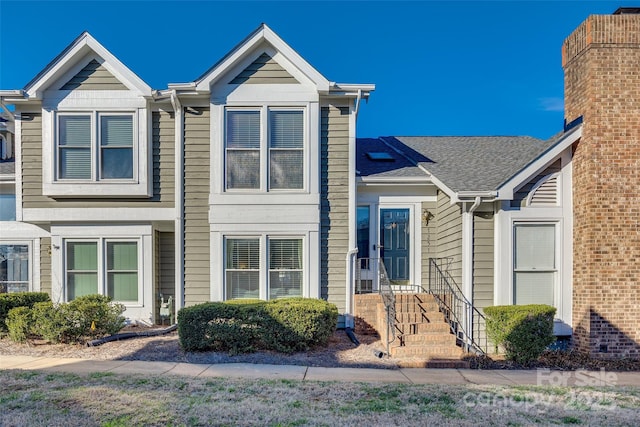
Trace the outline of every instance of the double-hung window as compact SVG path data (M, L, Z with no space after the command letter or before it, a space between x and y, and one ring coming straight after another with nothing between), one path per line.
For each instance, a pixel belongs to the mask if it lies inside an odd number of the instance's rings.
M556 251L556 223L542 223L538 224L514 224L514 270L513 275L514 289L514 304L520 305L531 304L545 304L554 306L554 295L557 276Z
M56 176L58 181L72 180L94 182L101 181L118 180L131 181L135 175L135 126L133 113L88 112L90 113L61 113L57 114L56 163Z
M0 293L15 292L25 292L29 291L30 278L29 263L29 244L24 244L0 244Z
M107 295L116 301L128 303L137 303L139 299L139 272L138 240L123 240L99 239L97 240L66 240L66 256L65 269L67 296L68 301L84 295L97 294Z
M300 109L269 108L265 107L257 109L227 109L225 131L225 178L227 190L254 190L263 191L286 190L299 190L304 188L304 111Z
M242 237L225 239L225 246L226 260L225 265L226 299L257 298L272 299L286 297L302 296L303 292L304 271L303 266L303 239L296 237L275 237L263 236L261 237Z

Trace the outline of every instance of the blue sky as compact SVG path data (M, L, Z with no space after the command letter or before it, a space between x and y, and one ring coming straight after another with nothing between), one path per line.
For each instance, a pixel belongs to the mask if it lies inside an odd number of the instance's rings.
M528 135L545 139L562 129L563 72L561 66L561 43L589 14L609 14L628 3L617 1L413 1L407 2L373 1L336 2L288 1L284 2L250 1L223 2L219 1L18 1L0 0L0 89L20 89L85 29L154 89L165 89L167 84L194 80L264 21L268 25L329 80L346 83L376 83L377 89L361 110L358 121L358 137L370 137L392 135Z

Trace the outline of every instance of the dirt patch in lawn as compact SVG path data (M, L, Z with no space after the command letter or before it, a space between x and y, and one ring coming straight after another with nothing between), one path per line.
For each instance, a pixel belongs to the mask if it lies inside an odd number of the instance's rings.
M394 369L398 367L396 360L385 357L378 357L385 347L379 339L369 336L359 336L360 345L354 345L343 330L337 330L330 338L327 346L287 355L275 352L267 351L232 356L224 352L185 352L180 346L177 331L160 336L135 338L110 342L94 347L89 347L82 345L54 344L38 341L23 344L11 342L7 337L0 339L0 354L9 355L22 355L48 357L79 358L105 360L132 360L182 362L207 364L222 363L253 363L297 365L327 367L365 367ZM131 328L125 332L134 332L142 328Z
M330 338L327 346L287 355L270 351L262 351L248 354L230 355L224 352L185 352L180 346L177 331L154 337L143 337L110 342L94 347L88 347L84 345L50 344L43 341L33 341L23 344L13 342L6 337L0 339L0 355L23 355L45 357L77 358L103 360L131 360L181 362L205 364L228 363L254 363L327 367L350 367L396 369L407 360L379 356L385 351L385 344L376 337L358 334L359 346L354 345L343 330L337 330ZM467 357L471 368L480 369L527 369L546 368L560 370L575 370L580 369L616 371L640 371L640 359L597 359L573 351L548 351L543 354L538 361L529 366L522 366L498 356ZM143 327L130 327L122 332L137 332L151 330Z

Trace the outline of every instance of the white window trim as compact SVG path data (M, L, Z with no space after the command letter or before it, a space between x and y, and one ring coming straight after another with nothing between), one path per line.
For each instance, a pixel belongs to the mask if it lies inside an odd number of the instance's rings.
M107 255L106 248L108 243L113 242L135 242L137 245L137 262L138 266L137 270L138 278L138 301L122 301L114 300L114 302L118 302L123 304L128 307L142 307L144 291L143 287L143 267L140 262L143 261L142 243L141 238L127 238L106 237L102 238L67 238L63 239L62 253L63 263L62 277L64 301L69 302L67 282L67 243L90 242L97 243L97 253L98 257L97 264L97 276L98 280L97 287L97 293L101 295L107 295Z
M51 225L51 251L52 283L51 295L54 302L66 302L66 287L65 240L97 240L101 239L129 241L134 240L138 241L138 270L139 274L138 278L140 286L137 303L124 302L126 309L124 315L129 318L143 320L150 323L154 319L153 308L154 303L153 288L153 230L151 225L122 225L116 226L94 225L82 225L78 226L66 225Z
M230 194L255 193L259 193L263 194L268 193L290 194L309 193L309 167L310 161L309 156L310 130L309 115L309 109L307 105L302 106L298 105L256 104L256 105L237 106L229 105L222 109L222 139L221 143L222 153L222 186L223 192ZM227 152L226 139L227 131L226 126L227 111L252 111L260 113L260 146L259 150L260 156L260 183L259 188L251 189L230 189L227 185ZM273 189L269 188L270 175L270 111L301 111L303 114L303 144L302 148L303 156L303 186L299 189Z
M37 292L41 290L40 283L40 239L35 239L33 240L0 240L0 245L24 245L28 246L28 282L29 280L28 289L32 292Z
M562 239L561 238L562 228L559 220L539 221L535 221L513 220L511 228L511 280L510 284L511 290L511 304L515 306L515 273L520 272L550 272L554 273L553 288L553 306L559 310L561 298L560 292L561 256L560 252ZM515 229L519 226L535 226L538 225L554 225L554 268L541 270L525 269L516 269L515 262L516 236Z
M43 195L65 197L107 197L111 196L128 197L151 197L153 190L150 175L150 161L149 138L151 126L150 117L146 108L136 108L136 104L131 104L123 100L121 108L84 108L42 109L42 122L43 138L42 143L43 177ZM101 114L132 114L134 122L134 145L133 178L124 180L116 179L97 181L98 156L96 150L101 149L97 145L98 120ZM57 132L58 117L62 115L75 115L87 114L92 116L92 180L77 180L57 179L57 159L58 153Z
M309 292L310 265L309 260L309 251L308 246L309 240L306 235L298 234L270 233L255 234L229 234L221 236L222 249L220 253L224 254L221 260L221 267L220 271L222 279L221 296L223 301L228 300L226 276L227 269L226 246L228 240L237 239L259 239L259 245L260 254L259 263L259 299L264 300L269 300L269 285L268 242L273 239L301 239L302 257L303 262L302 271L301 297L310 297Z

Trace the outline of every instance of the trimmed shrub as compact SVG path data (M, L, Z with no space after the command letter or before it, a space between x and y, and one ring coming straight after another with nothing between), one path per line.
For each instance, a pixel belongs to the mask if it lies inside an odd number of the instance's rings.
M271 329L267 334L267 338L277 338L273 344L273 348L285 353L304 350L317 345L325 345L335 329L338 315L337 307L323 300L299 298L285 298L271 301L264 306L267 312L269 319L275 322Z
M112 303L109 297L97 295L88 295L76 299L68 303L54 304L50 301L35 303L32 309L27 309L30 315L20 312L19 317L9 325L9 337L21 339L23 335L39 337L55 343L61 342L66 343L80 343L90 339L114 334L124 327L125 318L121 315L125 309L124 305L117 303Z
M25 342L31 333L32 321L32 310L28 307L23 306L11 309L6 317L5 321L8 328L10 339L17 342Z
M526 365L538 359L544 350L556 340L553 334L553 322L556 308L546 305L513 305L509 306L497 306L485 308L487 332L490 339L498 346L502 346L508 359Z
M35 303L39 302L50 301L50 298L48 294L43 292L22 292L16 293L0 294L0 332L7 332L8 330L5 320L7 317L10 310L17 307L27 307L31 308Z
M251 352L260 349L273 350L285 353L303 350L319 345L324 345L335 329L338 314L336 306L321 300L302 298L292 298L267 301L252 300L244 301L232 301L225 303L206 303L182 309L178 314L178 329L181 345L187 351L203 351L207 350L226 351L232 354Z

